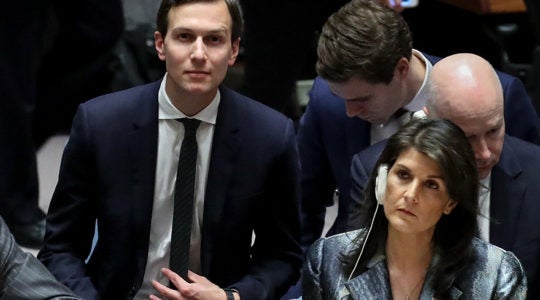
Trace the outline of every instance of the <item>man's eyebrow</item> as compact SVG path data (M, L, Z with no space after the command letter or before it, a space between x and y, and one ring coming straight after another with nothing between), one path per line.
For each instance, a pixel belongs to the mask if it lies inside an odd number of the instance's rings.
M206 34L222 34L227 32L227 28L223 27L220 27L220 28L208 30L205 30L201 31L204 32ZM189 32L198 32L200 31L189 27L185 27L179 26L181 27L176 27L171 29L172 32L186 31Z

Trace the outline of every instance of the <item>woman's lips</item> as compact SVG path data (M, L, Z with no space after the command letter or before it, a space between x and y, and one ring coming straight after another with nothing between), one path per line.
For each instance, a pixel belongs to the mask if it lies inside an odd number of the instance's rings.
M401 208L403 209L399 209L397 210L407 215L413 216L417 216L415 214L410 211L406 209L405 209Z

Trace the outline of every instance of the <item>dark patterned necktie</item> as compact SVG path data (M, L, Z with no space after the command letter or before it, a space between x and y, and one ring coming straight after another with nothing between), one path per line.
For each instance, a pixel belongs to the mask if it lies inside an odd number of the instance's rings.
M177 120L183 123L185 130L184 138L182 142L179 158L175 187L173 219L170 252L170 269L178 274L184 279L188 281L187 273L188 269L190 245L191 229L193 214L195 177L196 173L197 148L196 131L201 121L194 119L183 118Z

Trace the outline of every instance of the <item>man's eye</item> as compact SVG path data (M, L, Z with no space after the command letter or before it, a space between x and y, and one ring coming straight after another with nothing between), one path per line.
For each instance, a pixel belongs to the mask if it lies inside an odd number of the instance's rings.
M178 35L178 39L183 40L189 40L190 38L190 34L186 33L181 33Z
M222 38L219 36L209 36L207 39L207 41L214 44L219 43L221 42Z
M495 129L492 129L488 131L488 135L492 135L498 133L499 128L498 130L498 128L493 128Z

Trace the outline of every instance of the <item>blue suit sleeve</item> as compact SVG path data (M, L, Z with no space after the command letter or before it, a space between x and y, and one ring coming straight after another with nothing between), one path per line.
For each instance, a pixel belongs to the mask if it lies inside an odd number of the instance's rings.
M309 95L310 99L307 108L300 121L298 133L298 143L301 163L302 213L302 246L305 251L317 239L321 236L324 227L326 208L333 205L332 198L336 185L332 175L330 164L322 136L322 123L321 119L325 117L321 97L318 91L320 83L320 79L315 81Z
M526 141L540 145L540 119L524 86L520 79L503 73L499 73L500 78L503 88L504 93L506 133L510 135Z

